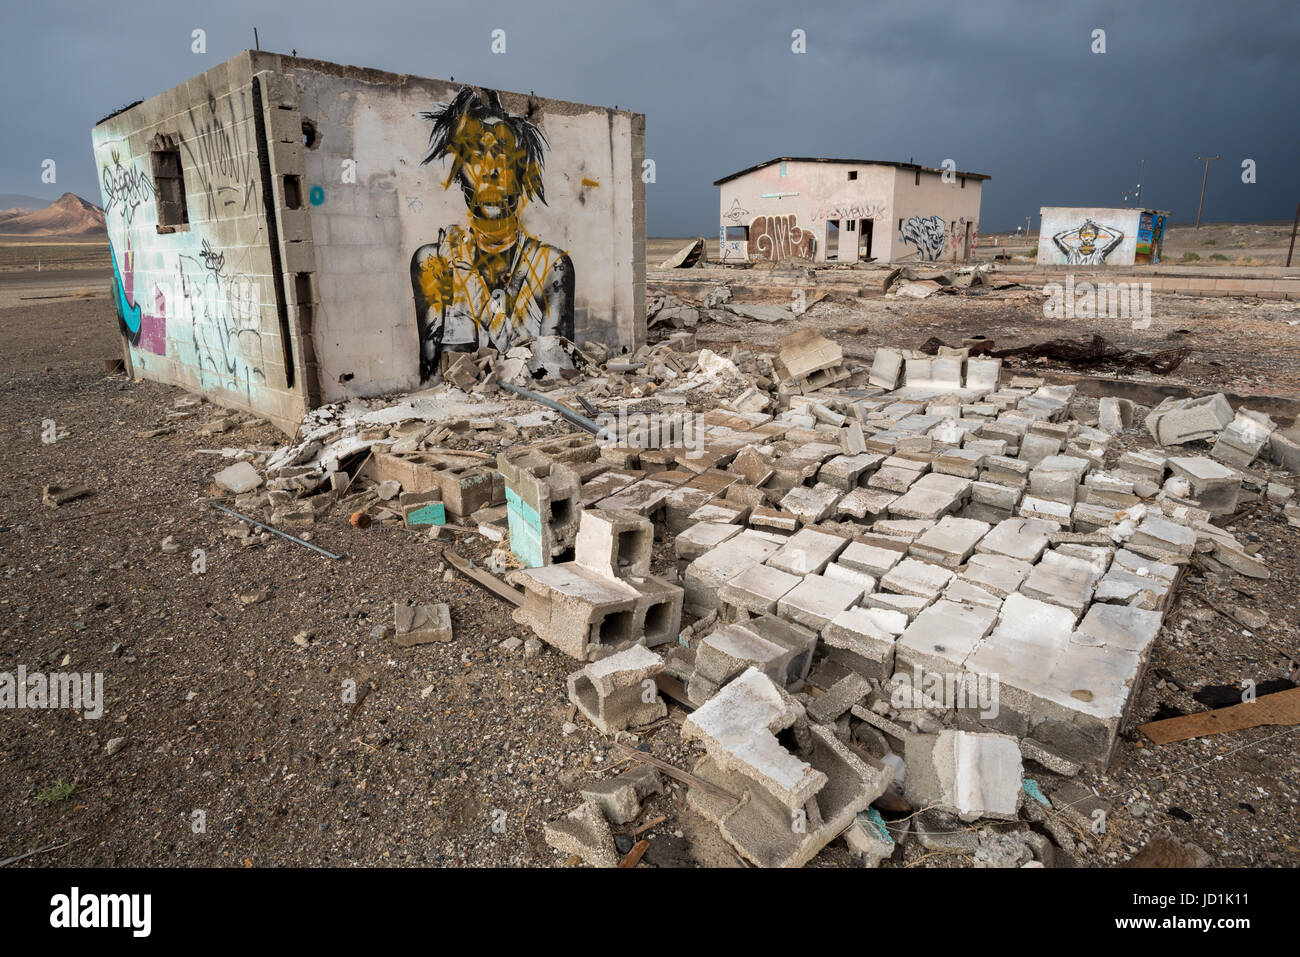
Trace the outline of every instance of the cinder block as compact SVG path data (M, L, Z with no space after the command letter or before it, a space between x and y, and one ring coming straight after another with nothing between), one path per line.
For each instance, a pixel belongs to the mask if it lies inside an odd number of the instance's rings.
M650 520L632 511L607 509L586 509L582 512L575 542L575 560L577 564L597 574L612 578L626 577L643 578L649 574L654 538L653 526Z
M654 678L664 670L662 658L640 645L633 645L625 650L588 665L567 678L569 700L603 733L611 734L629 727L649 724L667 715L667 707L657 693Z

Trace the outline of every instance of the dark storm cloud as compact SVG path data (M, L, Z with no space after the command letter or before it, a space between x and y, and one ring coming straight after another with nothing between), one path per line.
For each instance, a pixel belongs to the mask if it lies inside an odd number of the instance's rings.
M1138 4L835 2L801 4L726 0L446 4L345 0L297 5L228 0L222 3L6 4L0 15L0 114L4 119L0 190L54 197L66 189L99 200L88 135L92 123L121 104L155 94L252 45L252 26L258 26L264 48L350 63L632 109L647 113L647 154L656 161L657 182L647 189L651 235L713 234L717 222L715 178L781 154L908 160L988 173L980 224L986 232L1014 227L1042 205L1118 205L1146 159L1143 205L1172 209L1176 221L1194 218L1202 173L1195 155L1217 153L1206 198L1206 220L1290 219L1296 200L1299 9L1293 0L1273 3L1157 2ZM1258 184L1241 184L1241 162L1249 157L1258 163ZM41 161L58 161L58 184L40 184ZM207 55L190 53L192 29L207 31ZM490 53L490 32L506 29L508 53ZM791 53L791 30L806 30L807 53ZM1105 29L1107 53L1091 53L1091 32Z

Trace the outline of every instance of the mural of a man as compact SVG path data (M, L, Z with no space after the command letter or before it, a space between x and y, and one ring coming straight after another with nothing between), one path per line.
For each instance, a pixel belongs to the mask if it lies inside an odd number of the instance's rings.
M1098 265L1103 263L1107 257L1124 239L1123 232L1113 227L1101 226L1087 218L1080 226L1070 230L1065 230L1053 236L1053 242L1064 255L1068 265Z
M532 198L546 204L542 179L545 151L550 147L543 133L527 118L505 111L496 92L465 87L453 100L422 116L433 123L424 165L450 157L451 165L443 189L459 184L468 210L468 224L439 228L437 240L417 248L410 263L421 350L420 367L422 381L436 375L443 350L471 351L486 345L505 351L512 342L531 336L558 335L573 338L575 271L568 254L524 232L520 214Z

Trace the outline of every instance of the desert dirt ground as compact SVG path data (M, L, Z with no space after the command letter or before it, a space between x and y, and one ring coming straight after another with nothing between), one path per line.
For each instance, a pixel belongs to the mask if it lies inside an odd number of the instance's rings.
M103 374L100 360L121 355L110 297L93 283L89 294L0 303L0 328L13 345L0 358L0 436L9 450L0 487L0 670L102 672L105 714L97 721L69 711L0 711L0 857L58 844L18 865L342 865L537 866L563 863L542 838L542 824L577 803L576 785L621 764L609 741L583 722L566 736L565 676L577 665L549 647L531 661L498 647L507 637L531 638L502 602L449 570L440 553L449 545L394 528L352 529L341 513L315 526L313 542L346 556L335 562L279 538L247 549L223 532L230 523L206 503L220 459L203 449L276 446L284 436L249 417L238 431L208 438L197 434L216 412L175 420L178 389ZM1232 866L1300 866L1300 737L1294 728L1262 728L1156 748L1144 743L1134 727L1156 715L1201 711L1217 687L1293 679L1300 649L1300 534L1266 508L1239 518L1233 533L1260 546L1274 573L1267 583L1194 574L1166 622L1109 775L1082 777L1112 807L1105 835L1080 834L1084 864L1122 865L1156 832L1170 831ZM1073 336L1097 332L1136 348L1172 340L1194 348L1179 379L1206 388L1300 397L1295 381L1300 332L1291 304L1158 297L1154 326L1140 335L1099 322L1075 323ZM696 329L702 346L768 348L799 324L816 324L854 356L884 344L917 347L932 335L954 344L977 331L1001 343L1049 338L1038 301L991 295L902 302L885 299L821 302L795 324L712 324ZM666 781L666 793L647 802L648 866L739 866L715 832L685 806L683 788ZM449 602L457 636L451 644L399 649L371 629L391 622L393 602ZM639 745L679 768L690 769L696 753L679 738L680 708L641 735ZM56 510L40 505L43 484L91 485L94 496ZM969 860L912 854L896 866L964 866ZM835 841L813 864L849 865L846 847ZM454 545L472 558L485 556L489 544L472 534ZM40 439L47 419L67 435L48 445ZM659 548L655 572L668 573L670 549ZM206 573L193 572L194 549L204 551ZM1061 780L1038 773L1048 794ZM168 425L177 431L149 438L141 434ZM343 701L351 682L358 702ZM169 535L180 549L159 548Z

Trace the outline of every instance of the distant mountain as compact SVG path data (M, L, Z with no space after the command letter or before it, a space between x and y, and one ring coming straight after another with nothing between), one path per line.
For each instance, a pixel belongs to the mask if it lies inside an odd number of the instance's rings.
M23 194L0 193L0 211L10 211L15 208L30 211L36 211L48 207L54 201Z
M101 235L105 233L105 215L102 209L68 191L54 202L34 211L21 208L0 210L0 234L32 236L82 236Z

